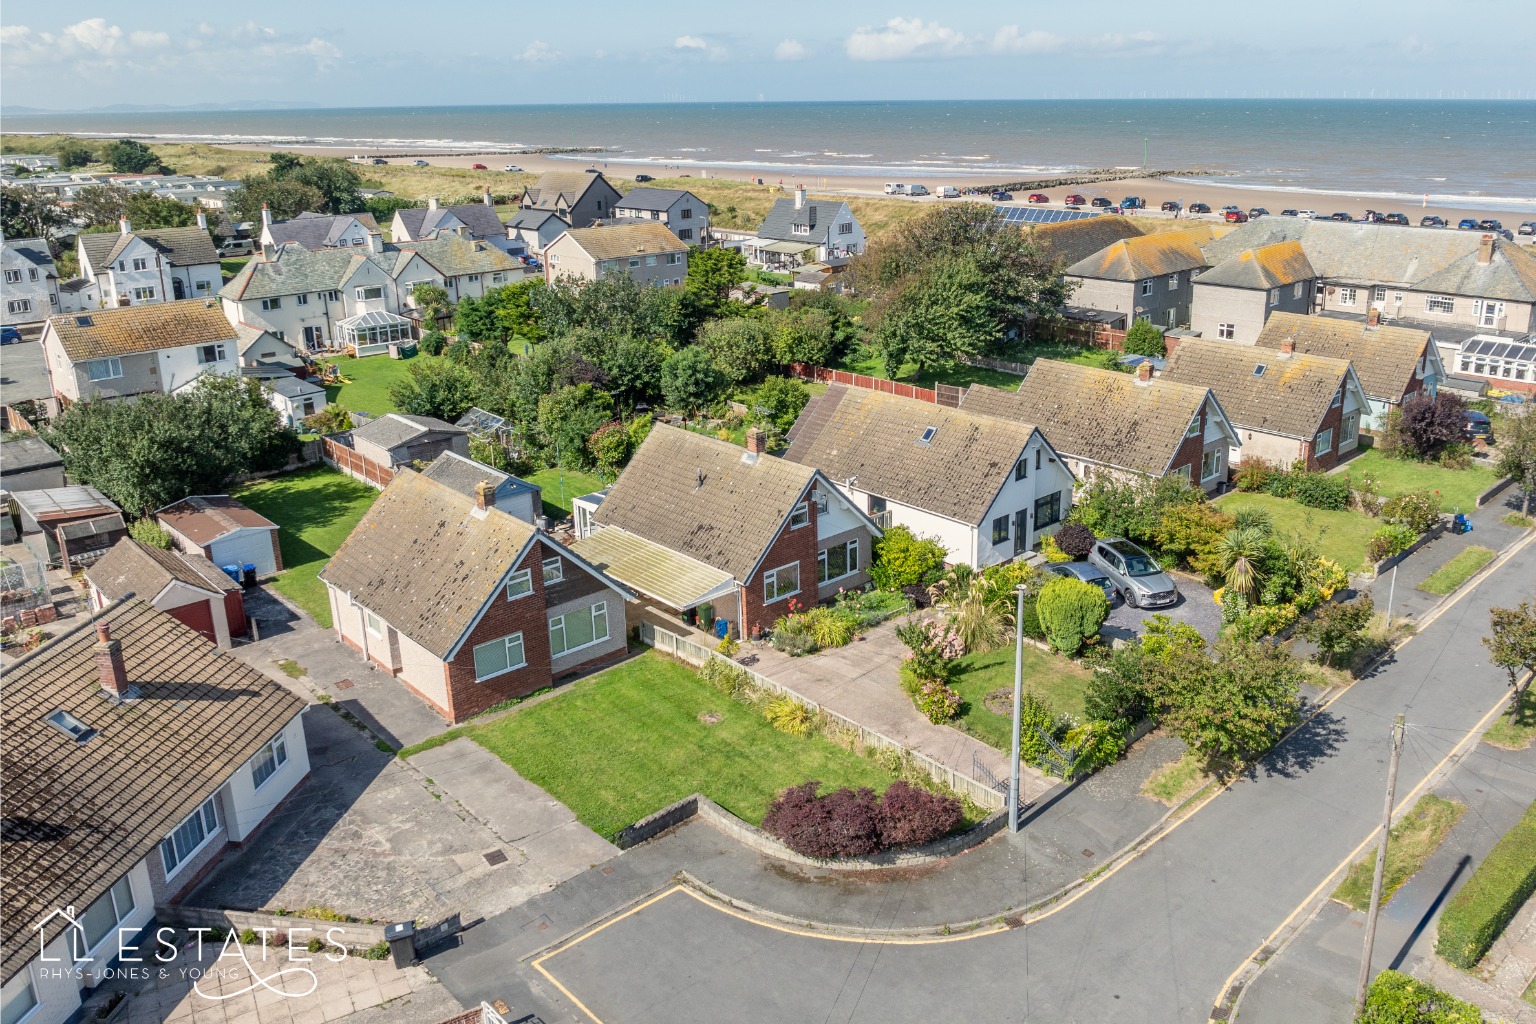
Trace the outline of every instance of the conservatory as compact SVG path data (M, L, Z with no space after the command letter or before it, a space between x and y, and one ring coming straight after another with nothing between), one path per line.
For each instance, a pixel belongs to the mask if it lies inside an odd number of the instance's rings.
M413 322L407 318L387 311L369 311L341 320L337 326L343 344L354 346L358 358L390 352L391 346L405 347L413 341Z

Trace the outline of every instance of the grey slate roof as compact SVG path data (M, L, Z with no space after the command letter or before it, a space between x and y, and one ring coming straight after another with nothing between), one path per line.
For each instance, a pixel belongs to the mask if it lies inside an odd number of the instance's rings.
M391 449L431 433L467 434L467 430L433 417L393 413L389 413L351 431L353 437L364 439L385 449Z
M746 581L815 477L812 468L764 454L749 462L743 447L661 423L655 426L597 510L594 522L603 527L614 526Z
M571 227L570 223L551 210L522 209L507 221L507 227L530 230L537 230L550 219L554 219L567 228Z
M20 238L16 239L4 239L2 244L5 251L12 252L40 268L53 268L54 262L46 242L38 238Z
M494 508L478 515L475 500L413 471L402 468L376 500L319 575L323 580L377 615L438 658L445 658L474 621L490 596L537 535L532 525Z
M1367 326L1364 322L1276 311L1269 317L1256 341L1259 347L1278 349L1284 340L1294 341L1296 352L1351 361L1366 395L1392 402L1401 400L1431 342L1430 332L1397 325Z
M756 233L761 238L804 243L808 246L826 244L833 224L847 207L844 201L807 198L803 207L796 209L793 196L777 199ZM809 226L809 233L795 233L793 229L797 225Z
M455 217L470 229L471 238L484 241L492 238L506 239L506 227L498 216L494 207L479 203L429 209L425 208L403 209L396 212L408 234L394 241L420 240L432 232L445 227L449 217Z
M275 378L270 382L271 389L276 393L288 399L297 399L309 395L322 395L326 393L324 388L310 380L288 375Z
M433 267L446 276L455 277L470 274L486 274L523 269L521 263L501 249L484 241L463 238L453 234L446 234L437 238L401 242L400 247L402 255L415 251Z
M972 384L962 402L962 410L1004 418L1050 424L1052 445L1061 453L1155 477L1163 475L1185 437L1187 428L1210 394L1205 387L1158 378L1142 383L1132 374L1047 359L1037 359L1016 393Z
M600 180L613 194L617 193L601 174L578 171L551 171L540 175L535 184L526 188L520 205L539 209L554 210L561 206L569 209L575 206L591 187Z
M132 238L137 237L159 252L169 265L179 267L221 262L208 231L195 227L169 228L147 231L132 231L129 235L118 231L81 234L79 238L93 268L99 270L115 260Z
M1491 263L1477 263L1482 232L1329 221L1268 216L1242 226L1202 247L1207 264L1216 265L1245 250L1288 240L1299 241L1312 267L1324 278L1396 286L1405 289L1527 302L1536 301L1536 257L1515 243L1494 237Z
M857 477L857 489L969 524L978 524L1037 429L1031 424L942 407L926 402L835 384L797 419L786 459L819 469L831 480L841 482ZM927 445L919 442L927 427L938 428Z
M652 211L666 211L681 199L692 194L685 190L642 187L633 188L615 205L615 209L628 209Z
M522 492L540 490L536 486L514 476L450 451L444 451L421 472L424 476L471 498L476 497L476 486L483 481L491 483L495 487L498 499Z
M273 222L269 228L274 244L281 245L292 241L311 250L336 246L338 240L354 221L358 222L369 232L378 233L379 226L371 214L365 213L332 215L305 212L292 219Z
M387 275L393 276L398 256L397 252L376 253L349 248L312 250L290 243L277 248L271 261L258 257L251 260L218 292L221 297L239 301L339 289L364 261L373 263Z
M1277 350L1213 340L1186 338L1175 348L1163 377L1170 381L1210 388L1235 426L1304 439L1312 439L1342 382L1350 375L1349 361L1297 353L1287 357ZM1266 367L1262 374L1254 375L1259 365Z

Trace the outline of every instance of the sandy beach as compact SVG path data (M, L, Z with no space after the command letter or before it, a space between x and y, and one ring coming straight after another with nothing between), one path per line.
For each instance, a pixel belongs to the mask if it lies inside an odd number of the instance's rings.
M1454 223L1470 216L1497 218L1512 232L1522 220L1536 219L1536 208L1521 212L1493 203L1488 206L1455 206L1397 198L1263 189L1216 181L1202 182L1140 177L1128 170L1126 178L1089 185L1043 189L1054 201L1047 206L1060 208L1066 195L1076 192L1090 199L1101 195L1115 202L1129 195L1141 196L1147 203L1146 215L1158 215L1161 202L1174 199L1184 205L1203 201L1216 210L1229 203L1245 210L1262 207L1277 216L1282 209L1312 209L1323 217L1339 211L1358 217L1370 209L1383 213L1404 212L1415 225L1422 216L1438 215ZM797 178L763 172L659 165L653 163L604 161L599 154L590 159L540 154L422 153L406 156L384 154L392 165L410 165L414 159L426 159L431 165L466 168L482 162L492 183L506 176L501 168L510 163L533 175L553 170L596 168L613 178L632 179L639 173L662 179L689 177L782 184L786 189L802 184L814 195L881 196L885 179L875 177L840 175L807 175ZM375 156L375 152L322 147L299 147L232 144L229 149L261 151L280 149L305 155L334 157ZM995 183L996 176L953 176L922 181L932 192L943 184L963 188ZM903 201L923 203L945 202L932 195ZM1024 204L1026 194L1015 192L1015 204ZM1220 219L1214 214L1196 219Z

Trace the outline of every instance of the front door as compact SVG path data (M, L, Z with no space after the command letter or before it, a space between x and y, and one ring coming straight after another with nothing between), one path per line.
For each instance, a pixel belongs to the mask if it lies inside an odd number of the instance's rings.
M1018 556L1028 550L1028 510L1023 509L1016 511L1014 517L1014 555Z

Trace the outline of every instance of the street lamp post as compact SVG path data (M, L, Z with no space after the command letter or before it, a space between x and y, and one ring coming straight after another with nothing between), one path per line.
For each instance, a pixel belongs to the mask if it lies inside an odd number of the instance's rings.
M1015 663L1013 709L1011 770L1009 792L1009 828L1011 833L1017 833L1019 829L1020 780L1021 772L1021 724L1023 637L1022 625L1024 610L1025 587L1020 583L1016 588L1017 601L1016 614Z

